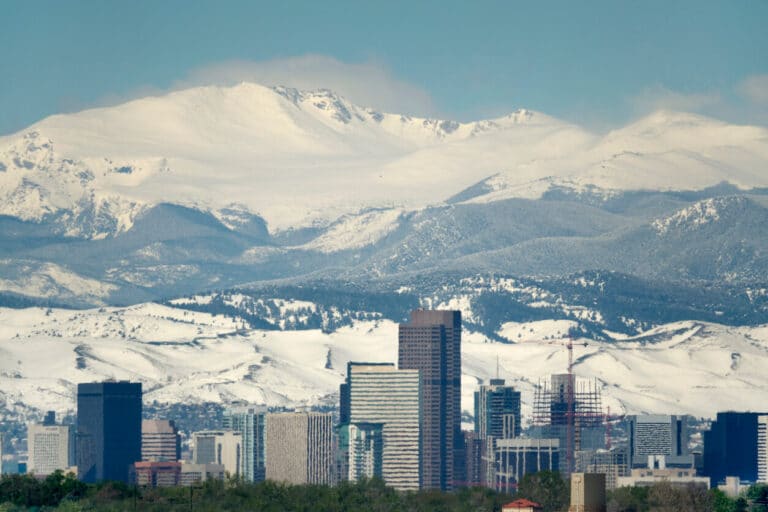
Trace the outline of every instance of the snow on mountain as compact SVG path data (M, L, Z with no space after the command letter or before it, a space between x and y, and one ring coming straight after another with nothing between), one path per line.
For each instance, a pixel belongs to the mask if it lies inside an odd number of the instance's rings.
M665 218L657 219L652 222L652 226L657 233L661 235L668 233L671 229L696 229L706 225L719 221L724 210L728 209L732 209L746 203L747 199L743 197L718 197L699 201L688 207L684 208Z
M346 215L375 208L418 208L442 202L479 182L487 186L471 200L478 202L514 197L538 197L554 186L574 188L596 187L608 190L647 189L698 189L726 181L742 187L768 186L763 169L768 158L768 129L732 125L693 115L661 112L603 137L537 112L521 110L500 118L466 123L384 113L355 105L328 90L306 91L245 83L232 87L199 87L131 101L117 106L49 117L19 133L0 138L0 214L36 221L51 220L62 226L60 233L98 239L129 229L134 219L148 207L164 201L210 211L231 229L255 214L265 219L271 232L306 226L328 225ZM317 244L326 248L337 243L326 239Z
M375 243L398 227L400 218L403 213L401 209L383 209L363 212L357 215L346 215L334 223L321 235L310 242L301 246L302 249L319 251L325 253L331 253L351 249L356 249L371 245Z
M4 265L6 273L12 273L14 277L0 278L0 290L32 297L59 299L66 298L99 304L117 287L111 284L78 275L55 264L21 260L0 260L0 265Z
M240 319L150 304L129 307L74 310L32 308L20 310L0 309L0 408L7 415L23 414L28 409L72 411L77 383L108 378L142 380L147 401L192 403L239 400L275 406L293 406L334 403L348 361L397 361L397 325L390 321L361 321L328 334L319 330L269 331L245 329ZM575 372L579 378L597 379L606 403L615 411L677 413L711 416L718 410L759 408L768 389L768 380L763 369L768 362L768 326L735 328L696 322L668 324L634 337L575 346ZM464 331L462 409L472 411L472 394L478 383L495 375L498 357L501 377L523 390L524 414L529 414L535 383L567 368L567 355L562 338L544 340L540 335L562 333L564 323L539 321L525 341L512 344L493 343L478 333ZM305 308L303 304L286 304L287 308Z

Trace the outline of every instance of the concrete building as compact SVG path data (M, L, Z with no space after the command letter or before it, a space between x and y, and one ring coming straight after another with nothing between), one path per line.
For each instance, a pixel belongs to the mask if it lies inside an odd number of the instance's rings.
M296 484L335 484L334 465L335 446L333 432L333 419L331 414L295 412L268 414L266 418L265 430L266 450L266 479L275 481Z
M420 463L419 459L420 435L420 378L418 370L397 370L393 363L366 363L350 362L347 367L346 396L342 409L347 410L346 419L348 424L381 424L383 445L382 458L382 477L387 484L399 490L415 490L419 488L420 480Z
M687 418L683 416L665 415L636 415L628 417L630 457L632 467L639 468L646 466L648 456L664 456L667 467L674 467L689 468L694 467L694 456L688 452L688 437Z
M630 475L629 453L627 448L622 447L609 450L599 450L584 452L578 452L576 459L576 467L580 472L605 474L606 479L606 490L614 490L617 486L617 478Z
M226 470L224 466L219 464L206 464L182 463L180 473L180 485L185 486L189 486L204 482L209 479L223 480L226 474Z
M599 473L571 473L571 496L569 512L605 512L607 508L606 505L606 481L605 474Z
M758 467L757 482L768 484L768 415L762 415L757 417L757 463Z
M449 490L453 488L455 479L454 466L459 458L465 456L462 444L460 399L461 395L461 313L457 311L416 310L411 313L410 323L399 325L398 369L420 370L421 392L420 414L421 428L421 484L422 488Z
M256 482L265 480L265 441L264 437L265 421L267 411L265 406L235 405L225 410L223 424L224 428L240 432L242 436L243 453L241 460L242 465L240 473L246 481Z
M693 484L709 489L709 478L696 476L696 470L692 468L636 468L631 471L630 476L617 478L617 487L629 486L634 487L638 486L647 487L659 483L668 483L674 486L680 486L684 487Z
M559 439L543 439L515 438L497 440L494 452L492 479L489 486L500 492L511 492L525 474L548 470L559 470Z
M383 425L379 423L353 423L345 425L340 425L338 437L338 451L340 455L339 474L339 479L353 482L361 479L382 478L383 458Z
M712 486L724 481L727 476L737 476L743 481L755 482L758 478L758 417L768 415L768 413L744 412L719 412L715 421L712 422L710 430L704 432L703 474L710 477Z
M86 383L78 384L77 405L77 457L78 479L88 483L106 480L129 482L134 463L141 460L142 384L124 381L116 382Z
M179 433L173 421L169 420L142 420L142 438L141 455L142 461L152 461L156 462L171 461L177 461L181 459L181 442Z
M193 451L193 464L216 464L224 466L226 472L231 475L239 477L240 473L242 454L242 433L230 430L220 430L216 431L203 431L192 433Z
M181 463L177 461L139 461L134 464L135 481L137 485L145 487L174 487L180 485Z
M74 438L73 433L69 426L55 425L55 420L52 425L30 424L27 428L27 439L28 455L27 472L40 476L52 474L57 470L65 471L74 465Z
M750 483L742 483L739 477L729 476L725 478L725 482L717 486L718 489L726 494L729 498L737 498L750 487Z

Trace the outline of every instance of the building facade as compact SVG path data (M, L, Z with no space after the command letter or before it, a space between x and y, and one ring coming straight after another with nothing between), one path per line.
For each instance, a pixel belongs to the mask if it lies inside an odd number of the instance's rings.
M714 486L724 481L726 476L737 476L743 481L755 482L758 477L758 418L768 413L744 412L719 412L715 421L712 422L710 430L704 432L703 474L711 478L710 486Z
M152 461L156 462L173 461L177 461L181 459L181 441L180 436L175 424L172 420L142 420L142 461Z
M482 439L491 436L497 439L519 437L521 430L521 393L510 386L505 386L505 379L490 379L489 384L480 386L478 391L474 393L475 405L475 431Z
M192 434L193 447L193 464L213 464L222 465L227 473L234 476L239 476L242 463L242 436L240 432L228 430L217 430L196 432Z
M414 490L420 488L420 394L421 384L419 370L399 370L391 363L367 363L349 362L347 368L347 380L345 384L347 391L347 404L343 406L347 413L348 424L381 424L383 445L382 454L382 477L387 484L399 490Z
M224 428L241 432L243 449L242 464L240 473L246 481L256 482L265 480L265 442L264 438L265 420L267 412L266 407L239 405L231 407L224 412Z
M543 471L558 471L560 460L559 439L545 439L513 438L496 441L492 471L493 478L491 487L500 492L512 492L525 474Z
M757 476L757 481L761 483L768 484L768 415L760 415L757 419L757 463L758 467Z
M226 474L226 470L224 466L219 464L206 464L182 463L180 473L180 485L185 486L189 486L198 484L204 482L209 479L224 480Z
M88 483L106 480L129 482L134 463L141 460L141 436L142 390L141 383L121 382L83 383L78 385L77 406L77 457L78 479Z
M27 472L37 475L49 475L58 470L65 471L74 464L73 455L74 455L73 436L69 426L53 425L44 425L30 424L27 430L28 461Z
M689 468L694 466L694 456L690 454L687 446L688 438L687 418L683 416L665 415L636 415L628 417L630 455L632 467L645 467L649 456L664 456L667 467L673 467Z
M266 456L266 478L269 480L299 485L304 484L321 484L330 485L335 483L335 449L332 414L296 412L294 413L276 413L267 415L265 424Z
M145 487L174 487L180 485L181 463L177 461L139 461L134 464L135 480L137 485Z
M411 314L410 322L399 326L398 369L420 370L421 392L420 414L421 428L421 484L422 488L449 490L453 488L455 480L454 467L458 459L464 456L463 439L460 426L461 416L460 398L461 394L461 315L459 311L415 310Z
M605 474L599 473L571 473L571 495L569 512L606 512L606 481Z
M340 455L339 473L339 479L353 482L361 479L382 478L383 468L383 425L379 423L353 423L339 426L338 441L338 451Z

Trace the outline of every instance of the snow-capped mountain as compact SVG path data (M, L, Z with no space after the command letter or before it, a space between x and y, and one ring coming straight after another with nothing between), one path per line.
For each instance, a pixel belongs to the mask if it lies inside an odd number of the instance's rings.
M296 406L336 404L339 383L343 380L347 361L397 361L397 324L389 320L375 319L356 321L331 333L315 330L261 330L248 328L242 319L150 304L80 311L37 308L21 310L0 309L0 417L18 418L49 409L64 413L74 410L76 383L111 378L143 381L146 402L189 404L241 400L273 406ZM614 412L690 414L706 418L723 409L760 409L768 389L764 368L768 361L768 327L737 327L698 322L677 322L634 335L577 345L574 372L581 378L596 379L604 400ZM553 373L562 373L568 364L563 336L572 325L561 321L506 323L500 333L513 343L494 342L478 332L464 330L462 353L462 410L472 414L472 394L478 384L495 375L497 357L500 364L500 376L523 391L523 414L529 419L534 386ZM314 308L311 302L284 301L280 306L285 319Z
M465 123L408 117L357 106L328 90L306 91L244 83L233 87L201 87L135 100L118 106L49 117L18 133L0 138L0 214L25 220L54 222L58 234L96 239L127 231L143 210L164 202L211 211L218 217L234 203L242 212L263 217L272 233L305 226L324 225L364 209L397 206L412 210L440 203L464 192L465 201L485 202L512 197L538 198L554 187L583 190L697 190L725 182L744 188L768 186L765 164L768 160L768 129L730 125L699 116L663 111L602 136L536 112L522 110L497 119Z

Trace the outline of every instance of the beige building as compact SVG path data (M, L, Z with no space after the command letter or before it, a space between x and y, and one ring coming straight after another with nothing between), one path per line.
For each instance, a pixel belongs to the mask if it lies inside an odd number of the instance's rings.
M663 482L678 486L686 486L690 484L700 485L708 489L710 484L710 477L700 477L696 476L696 470L692 468L682 468L658 469L643 468L639 469L632 469L631 476L625 477L619 477L617 480L617 487L632 486L651 486L657 483Z
M72 440L69 427L58 425L46 425L30 424L28 428L27 442L28 446L28 462L27 471L36 475L48 475L58 470L66 471L72 464Z
M757 481L760 483L768 484L768 415L762 415L757 418L758 433L757 454L758 474Z
M606 475L602 473L571 473L571 504L568 512L606 512Z
M142 420L142 443L141 447L142 457L142 461L178 461L180 458L180 437L173 421L167 420Z
M206 431L196 432L192 434L193 446L193 463L198 464L214 464L223 465L227 473L231 475L239 475L241 465L242 449L242 436L240 432L225 430L219 431Z
M185 486L191 486L205 481L209 479L213 479L224 480L226 471L224 466L219 464L206 464L182 463L180 471L180 485Z
M335 451L333 431L333 420L331 414L295 412L268 414L265 421L266 469L266 479L293 484L335 484L334 470L335 460Z

